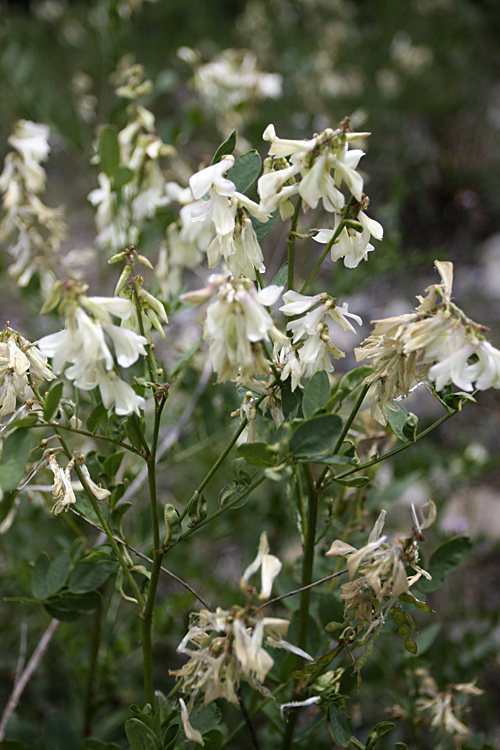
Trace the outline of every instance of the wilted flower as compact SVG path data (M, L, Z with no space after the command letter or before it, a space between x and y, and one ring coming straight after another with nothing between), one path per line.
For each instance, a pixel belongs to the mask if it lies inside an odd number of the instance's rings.
M192 702L198 693L204 694L204 706L219 697L233 703L238 703L237 691L241 681L245 681L268 697L272 696L262 683L275 662L264 647L283 648L311 661L309 654L283 640L289 625L289 621L279 618L262 617L262 610L250 615L253 608L232 607L229 611L219 608L214 612L203 610L192 615L192 625L177 650L189 656L189 660L181 669L169 672L179 678L181 691L190 695ZM268 553L267 537L262 534L257 557L243 575L244 586L249 577L262 566L262 592L269 596L272 583L282 565L278 559Z
M52 491L53 500L55 501L52 511L55 515L68 510L70 505L77 503L71 481L71 472L74 467L74 460L69 461L64 470L60 467L54 454L48 456L49 467L54 475L54 481Z
M452 382L462 390L471 392L475 387L481 390L491 387L500 388L500 352L484 340L483 327L470 320L451 300L453 269L452 263L436 261L436 266L443 283L427 287L427 297L417 297L420 303L414 312L391 318L373 321L376 325L373 332L355 352L357 361L369 358L375 372L367 378L367 383L376 382L376 390L372 403L372 416L383 425L388 421L383 407L391 408L391 400L407 396L414 384L428 377L434 381L437 392Z
M415 672L421 683L420 693L429 696L425 698L419 698L414 702L418 712L429 712L431 720L430 726L434 728L453 735L459 745L471 733L469 728L456 717L462 707L458 705L456 699L456 693L477 696L484 694L484 690L477 687L474 682L448 685L446 691L440 691L434 679L423 669L419 669Z
M430 575L418 566L418 550L417 539L422 538L418 530L415 530L416 538L397 539L391 544L387 544L387 537L382 535L386 512L382 510L368 538L367 544L358 549L340 539L333 542L325 556L338 556L346 558L350 581L341 586L341 598L345 603L345 617L348 618L351 610L355 611L358 632L368 625L370 630L384 623L386 613L390 610L398 597L406 592L422 575L430 580ZM435 505L430 500L429 523L435 518ZM409 578L406 573L406 565L417 571L416 575Z

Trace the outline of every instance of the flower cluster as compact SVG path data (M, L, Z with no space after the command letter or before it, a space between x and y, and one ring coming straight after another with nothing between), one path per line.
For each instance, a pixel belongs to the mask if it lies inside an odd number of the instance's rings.
M260 342L268 342L270 332L277 336L282 336L275 328L272 318L265 308L275 302L282 291L282 287L271 286L258 292L252 280L245 278L234 279L230 274L210 277L209 286L202 290L184 295L180 298L187 302L201 302L210 298L216 291L217 297L208 307L203 336L209 343L210 353L214 369L218 372L218 382L229 379L242 383L248 382L255 376L268 374L271 370Z
M383 425L387 420L384 407L391 408L391 400L407 396L414 384L426 378L435 381L435 387L438 392L451 383L464 391L471 392L474 388L482 390L492 387L500 388L500 352L485 340L483 327L470 320L451 300L453 265L448 262L435 262L443 283L427 287L427 297L418 297L420 303L412 313L376 321L373 333L355 352L358 361L368 358L375 369L366 381L376 383L376 392L372 402L372 416Z
M7 326L0 335L0 386L2 390L0 396L0 418L15 412L17 397L24 398L25 391L29 384L28 375L32 376L36 382L41 383L44 379L49 381L53 379L54 375L47 364L46 359L39 349Z
M54 264L54 255L59 249L66 235L66 227L64 221L62 208L49 208L41 201L39 194L45 190L46 180L46 172L41 165L47 158L50 151L48 126L24 120L15 123L14 131L8 140L14 151L7 154L3 171L0 177L0 191L3 195L2 203L5 214L0 224L0 240L4 241L14 236L8 250L14 261L8 269L9 275L14 278L19 286L26 287L34 274L39 273L44 292L50 288L54 280L52 268Z
M430 580L430 575L418 566L418 540L423 538L421 532L435 521L436 515L434 502L429 501L429 512L419 520L414 510L414 534L412 538L396 539L391 545L387 541L387 536L382 536L386 513L382 510L368 538L367 544L358 549L341 540L334 541L325 556L346 557L350 581L341 586L341 597L344 601L346 620L353 612L358 632L368 628L367 634L377 630L385 621L386 615L400 595L408 592L409 589L422 575ZM417 571L414 576L408 577L406 571L406 565Z
M262 611L251 607L235 607L228 610L217 608L215 612L204 610L192 615L192 625L177 650L190 658L181 669L169 672L178 678L181 690L190 695L191 709L198 694L203 694L205 706L220 697L232 703L238 703L237 691L241 681L245 681L268 697L272 696L263 684L274 662L265 647L282 648L311 661L310 655L283 640L290 623L285 619L264 617ZM281 569L281 562L270 553L265 531L261 536L257 557L244 573L241 586L250 593L248 580L260 567L262 572L262 587L259 599L264 600L270 597L273 582Z
M310 140L293 140L277 138L273 124L269 125L264 134L264 139L271 142L269 154L271 158L264 162L264 174L259 178L258 187L262 208L270 212L280 207L282 218L289 218L294 211L289 198L298 194L309 207L316 208L321 199L326 211L334 213L341 210L345 204L344 194L338 189L344 181L355 200L361 203L363 190L363 179L356 169L360 159L365 153L359 149L349 150L349 143L367 138L369 133L352 133L347 119L339 130L327 129Z
M70 506L76 503L75 491L82 490L80 483L75 486L71 478L71 473L74 469L75 463L77 459L76 455L69 461L64 469L59 464L54 454L50 453L47 455L49 467L54 476L54 480L52 490L52 495L54 502L52 511L56 516L63 511L67 512ZM88 469L83 461L83 457L79 454L77 462L81 464L80 468L87 486L90 491L98 500L105 500L111 495L110 491L97 485L92 479Z
M118 143L121 169L112 177L103 170L98 175L99 187L89 192L88 199L96 209L95 219L98 232L96 243L98 247L116 252L126 247L137 244L143 224L156 213L157 208L166 202L164 177L160 165L160 157L174 154L174 148L164 143L155 132L155 117L151 111L133 101L127 109L128 117L126 125L118 134ZM143 66L133 65L120 72L115 81L123 83L116 91L119 96L133 100L150 88L150 82L144 80Z
M383 228L380 223L372 219L361 209L369 200L364 198L361 204L355 220L346 221L331 248L331 258L333 262L343 258L344 264L347 268L356 268L362 260L367 260L368 253L374 250L374 246L370 242L371 237L381 241L383 237ZM334 229L321 229L313 238L316 242L324 244L331 242L340 225L342 219L339 213L335 213Z
M355 329L347 318L352 319L361 326L361 317L348 312L347 302L337 307L336 300L326 293L309 296L288 290L283 296L284 304L280 309L286 316L299 316L287 323L287 329L294 337L283 345L275 347L277 366L281 371L281 381L286 380L290 375L292 392L297 386L301 386L302 377L309 378L321 369L330 372L334 369L330 359L331 354L336 360L346 355L331 342L328 320L333 320L342 330L355 333Z
M201 99L205 108L215 116L220 132L229 132L234 129L242 130L248 115L248 105L263 99L275 99L280 97L282 92L282 76L259 70L254 53L248 50L226 49L207 63L201 63L197 51L182 46L178 51L179 57L194 68L193 88ZM242 110L243 104L247 106Z
M135 392L130 385L121 379L115 371L115 357L119 366L126 368L135 363L140 355L147 355L144 346L148 342L145 337L128 328L112 323L112 315L125 322L136 312L133 303L127 298L86 297L84 287L78 286L68 296L65 305L65 330L45 336L37 344L44 355L51 358L54 373L58 375L62 373L80 389L89 390L99 386L104 407L109 408L114 404L117 415L137 414L144 405L144 399ZM108 345L105 333L113 344L115 354L114 358Z
M469 728L457 718L457 714L462 706L457 705L457 697L465 695L481 696L485 691L476 686L474 682L447 685L446 691L439 691L438 686L434 678L423 669L417 669L416 674L421 683L420 694L427 696L418 698L414 703L419 712L426 713L430 716L430 726L452 735L456 738L458 745L470 734Z

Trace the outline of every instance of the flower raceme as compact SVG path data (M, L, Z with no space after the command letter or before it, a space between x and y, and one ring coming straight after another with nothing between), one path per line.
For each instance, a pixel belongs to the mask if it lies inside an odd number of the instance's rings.
M372 401L372 416L383 425L387 423L385 408L391 408L391 401L408 395L413 386L426 378L434 381L436 390L440 392L446 385L453 384L463 391L470 392L475 388L481 390L491 387L500 388L500 351L485 340L483 327L470 320L451 300L453 264L436 260L435 264L443 282L428 287L426 297L417 297L420 303L413 312L399 316L375 321L375 327L372 334L355 352L358 361L368 358L375 370L367 379L367 383L376 383L376 391Z
M245 278L234 279L230 274L210 276L209 287L199 291L181 296L182 301L196 303L204 301L216 293L217 297L208 307L203 336L209 343L210 353L214 369L218 372L218 382L228 379L243 383L251 380L254 376L269 374L270 368L260 342L269 340L269 334L283 337L275 328L272 318L265 308L275 302L281 293L282 287L270 286L258 292L252 280Z
M126 368L135 363L140 355L147 355L144 346L147 342L146 338L127 328L112 323L112 315L124 321L131 317L135 309L133 303L128 299L123 298L87 297L81 293L66 304L66 326L64 330L43 337L37 344L44 355L51 358L54 373L58 375L62 373L80 389L89 390L99 386L104 406L108 409L114 403L117 415L137 414L144 405L144 399L135 393L131 386L120 378L114 370L116 360L120 366ZM111 353L105 334L109 337L114 347L115 357Z
M179 678L179 688L190 697L189 705L191 709L197 696L203 693L205 706L219 697L233 703L238 703L237 691L242 680L247 682L268 698L273 697L263 684L274 662L266 648L282 648L309 660L313 660L307 653L284 640L289 624L288 620L263 616L263 612L252 607L233 607L229 610L217 608L215 612L204 610L192 614L191 627L176 650L190 658L182 668L169 673ZM260 567L262 576L262 589L259 600L270 597L273 582L282 567L277 557L269 554L269 547L265 531L261 536L257 557L245 571L242 580L242 588L251 595L252 590L248 585L248 580ZM183 721L188 731L193 730L185 713ZM193 733L190 739L202 744Z
M385 521L386 511L381 512L367 540L367 544L358 549L340 540L334 541L325 556L345 556L350 580L341 586L341 597L344 601L346 620L353 611L358 631L368 627L369 632L383 624L386 615L400 595L408 592L409 588L422 576L430 579L431 575L418 566L418 549L417 540L423 538L421 532L432 524L436 518L435 505L429 500L429 510L427 515L421 512L420 520L413 509L413 514L415 525L413 538L397 539L391 544L387 544L387 536L381 536ZM406 566L410 566L416 571L416 575L407 577Z
M195 222L213 222L216 235L207 249L209 267L214 268L223 257L230 270L235 277L242 275L253 280L256 278L256 271L264 272L265 268L261 249L249 216L254 216L259 222L267 222L269 213L236 189L235 185L226 175L234 164L234 156L224 156L221 161L206 168L193 175L189 181L190 187L196 203L192 205L190 213L191 220ZM208 201L203 199L208 195Z
M301 385L301 377L309 378L320 370L333 371L330 355L337 359L344 357L345 353L336 347L331 340L328 320L332 320L344 331L355 333L355 329L347 318L350 318L360 325L363 323L360 317L348 311L347 303L337 307L336 300L325 293L309 296L293 291L288 291L283 296L284 304L280 309L286 316L301 316L287 323L287 329L294 336L275 351L278 367L281 371L281 381L286 380L290 375L292 390Z
M338 188L344 183L357 201L362 201L363 179L356 170L360 159L365 153L359 149L348 150L350 143L367 137L369 133L352 133L347 119L339 130L327 129L310 140L291 140L278 138L273 125L269 125L263 135L263 139L270 142L269 158L264 165L264 173L259 180L258 187L262 209L271 212L279 206L283 219L289 218L293 212L289 198L298 193L305 203L312 208L316 208L321 199L326 212L335 212L341 210L345 204L344 194Z
M44 379L50 381L55 377L51 369L47 364L46 358L40 350L12 329L6 327L0 335L0 386L2 390L0 394L0 417L6 416L15 411L18 397L24 398L25 391L29 384L28 375L34 378L35 382L41 383Z

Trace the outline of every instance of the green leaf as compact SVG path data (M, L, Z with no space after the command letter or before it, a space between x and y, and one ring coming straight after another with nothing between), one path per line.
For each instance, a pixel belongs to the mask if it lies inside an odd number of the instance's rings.
M8 424L8 429L11 430L17 428L26 427L30 427L38 422L38 415L35 411L26 416L19 419L14 420Z
M125 455L125 452L117 452L106 458L106 459L103 463L103 470L110 478L114 477L119 469L123 459Z
M188 504L188 513L190 520L190 525L194 526L206 518L207 514L207 502L204 496L197 491L195 491Z
M92 611L98 607L102 598L98 592L92 591L86 593L78 594L67 591L58 596L50 597L46 604L60 612L77 612Z
M406 743L402 742L396 742L395 745L395 749L398 750L409 750L408 746Z
M366 750L371 750L377 745L378 739L394 729L396 725L392 722L384 721L376 724L370 731L367 738L366 746Z
M413 414L407 411L397 402L391 400L391 408L386 406L385 409L388 421L396 437L403 442L415 442L416 432L418 424L418 418Z
M190 717L190 722L194 729L198 730L203 736L215 728L221 722L221 711L213 701L205 709L200 712L195 714Z
M45 600L49 595L49 589L47 583L47 576L50 565L50 561L45 552L42 552L37 559L32 576L32 591L35 598L39 600Z
M94 433L97 429L101 421L105 418L107 414L107 410L101 402L96 405L87 419L86 424L88 431Z
M306 458L300 458L296 459L300 462L308 462L317 464L336 465L345 465L351 463L351 459L347 456L335 455L329 455L321 454L316 456L309 456Z
M284 286L287 284L288 274L288 262L285 262L281 267L272 281L270 285L280 286Z
M302 396L302 392L300 388L296 388L293 392L291 389L291 380L289 377L285 382L281 384L281 397L283 414L286 420L290 421L297 416L301 407Z
M370 482L370 478L365 476L359 476L361 477L348 478L350 477L342 478L337 478L333 477L333 481L343 486L358 488L364 487Z
M233 130L229 137L219 147L215 153L210 165L211 166L219 162L223 156L228 155L233 153L236 143L236 130Z
M127 502L122 503L111 511L110 522L111 530L117 535L123 537L122 525L124 517L127 511L132 507L132 503Z
M68 584L69 589L75 594L84 594L93 591L98 588L106 581L116 568L115 563L109 562L81 562L76 566L71 575Z
M118 169L120 164L120 152L117 128L112 125L106 125L102 131L99 143L99 148L100 170L110 177L114 176Z
M56 413L63 390L63 382L57 382L47 393L45 397L45 401L43 409L43 415L45 420L49 422Z
M100 528L100 520L95 512L89 499L85 494L79 494L76 495L76 502L72 507L89 520ZM101 511L105 519L109 524L109 512L107 506L101 503L100 507Z
M218 499L219 506L221 509L230 505L231 509L236 509L244 506L248 502L249 498L248 494L245 495L240 502L237 502L237 498L245 493L248 487L242 485L238 485L234 482L227 485L220 491Z
M456 536L446 541L437 548L431 556L429 566L431 569L436 568L440 569L446 575L455 570L462 565L472 552L472 542L470 538L463 536Z
M180 732L180 726L175 724L171 724L167 729L163 739L163 750L173 750L177 745L177 739Z
M289 444L289 450L292 456L306 456L315 455L325 451L340 434L342 429L342 421L338 415L322 415L311 419L301 424L293 434Z
M31 438L27 429L19 429L7 437L3 445L2 453L0 459L0 487L5 493L14 490L23 476L29 456L31 448Z
M164 518L166 529L166 535L164 541L164 546L173 545L177 543L182 533L182 526L179 513L175 507L171 504L166 504L164 507Z
M253 149L239 157L235 162L233 166L228 172L228 179L234 183L237 191L243 193L252 185L259 175L262 167L262 161L260 156L257 151Z
M260 467L265 467L274 466L277 460L276 451L271 448L268 444L261 442L253 442L251 443L245 443L239 446L238 452L249 464Z
M71 561L68 552L64 550L54 559L50 565L47 575L47 584L49 595L52 595L58 592L65 584L70 571Z
M342 401L352 393L365 379L367 377L373 373L374 369L373 367L367 365L363 365L351 371L343 376L333 393L330 399L325 406L326 411L330 411L337 403Z
M139 451L143 451L144 445L143 447L142 436L140 430L137 424L137 416L133 414L127 419L126 424L127 435L132 445Z
M119 746L113 743L105 743L99 740L92 738L87 738L83 743L80 750L122 750Z
M433 623L420 632L417 639L418 645L418 652L420 656L428 650L434 642L439 634L442 626L438 623Z
M272 212L270 218L265 222L261 222L253 216L250 216L250 219L257 238L259 242L269 233L276 223L279 217L279 208Z
M441 569L429 567L428 571L432 578L429 580L422 578L418 581L418 587L421 591L425 593L429 593L439 589L443 585L445 581L446 575Z
M340 708L337 704L333 704L330 706L329 715L330 723L335 740L342 747L348 747L352 734L350 722L345 713L344 709Z
M130 182L134 178L134 173L131 169L127 167L122 166L118 168L114 174L112 182L112 190L117 191Z
M152 729L145 725L143 722L136 718L132 718L125 722L125 729L128 740L131 746L132 750L162 750L162 744L155 734Z
M455 393L448 394L445 398L445 402L446 406L453 410L461 411L464 404L468 402L472 402L476 403L476 399L469 393L465 392L453 392Z
M330 382L327 372L323 370L315 373L308 383L303 393L302 406L304 417L308 419L313 416L316 411L325 405L330 396Z

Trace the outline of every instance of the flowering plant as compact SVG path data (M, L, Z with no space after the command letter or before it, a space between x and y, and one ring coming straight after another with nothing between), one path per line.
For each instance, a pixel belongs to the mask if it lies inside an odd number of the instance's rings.
M71 622L105 606L134 609L141 640L144 696L137 696L124 730L132 748L171 748L199 744L222 749L244 730L255 747L291 747L299 734L325 748L332 738L342 747L372 748L395 724L377 723L362 742L349 720L348 673L359 679L377 639L392 638L413 656L419 649L412 609L433 612L423 599L429 582L445 577L448 554L462 562L470 550L465 537L437 549L426 567L423 558L424 531L436 520L436 506L430 499L427 513L413 509L413 527L390 543L382 533L386 514L383 510L364 543L367 488L375 481L378 465L412 446L486 388L500 388L500 352L485 338L485 328L469 319L452 299L452 263L435 261L441 282L429 286L413 312L377 321L371 335L354 349L360 318L329 289L305 294L324 281L319 271L328 257L353 272L383 238L382 225L365 213L369 203L359 166L368 132L354 132L348 119L307 139L280 139L271 124L263 134L270 151L263 164L256 149L236 157L234 134L182 185L164 174L161 159L173 159L176 151L156 135L154 115L137 101L152 85L136 65L116 72L117 95L128 100L124 128L103 127L94 160L100 171L88 201L96 208L96 245L112 265L123 264L112 296L90 296L81 268L71 277L60 250L64 233L62 211L41 204L49 146L48 127L25 121L17 122L0 182L4 212L0 230L13 260L8 272L21 288L39 275L42 312L63 318L33 344L8 324L0 335L1 488L14 504L0 531L7 534L23 504L35 493L41 506L83 539L51 560L42 552L34 563L32 594L10 599L43 609L56 622ZM247 567L228 602L208 604L189 582L164 567L164 560L183 561L189 580L191 552L209 524L238 540L226 512L256 501L265 485L272 494L283 518L275 517L272 538L280 538L280 522L294 533L298 555L271 555L266 533L261 534L257 558ZM228 402L214 400L210 407L241 419L203 477L196 462L173 488L161 462L189 424L213 370L218 384L234 383ZM162 597L161 574L171 577L200 603L176 649L170 647L167 668L156 674L157 608ZM423 721L460 744L469 731L455 713L453 693L480 694L470 683L454 684L442 693L429 676L417 702ZM432 427L418 433L418 419L401 405L414 387L425 382L446 412ZM287 226L287 261L269 280L261 242L279 217ZM157 260L142 252L148 225L179 205L166 224ZM296 244L309 241L312 265L301 284L295 264ZM339 376L334 361L344 358L350 341L356 360L370 362ZM324 208L329 228L302 227L314 210ZM148 490L147 532L137 539L144 505L138 491L145 482ZM216 701L237 705L243 723L229 713L223 729ZM206 284L186 291L181 280L193 267ZM283 567L290 577L273 600L272 589ZM325 558L346 559L346 568L326 569ZM217 508L212 495L225 470L231 481L219 488ZM249 580L261 570L260 592ZM340 610L340 622L319 615ZM198 436L208 450L213 433ZM192 400L178 413L189 387ZM286 618L270 609L289 606ZM246 195L255 184L259 203Z

